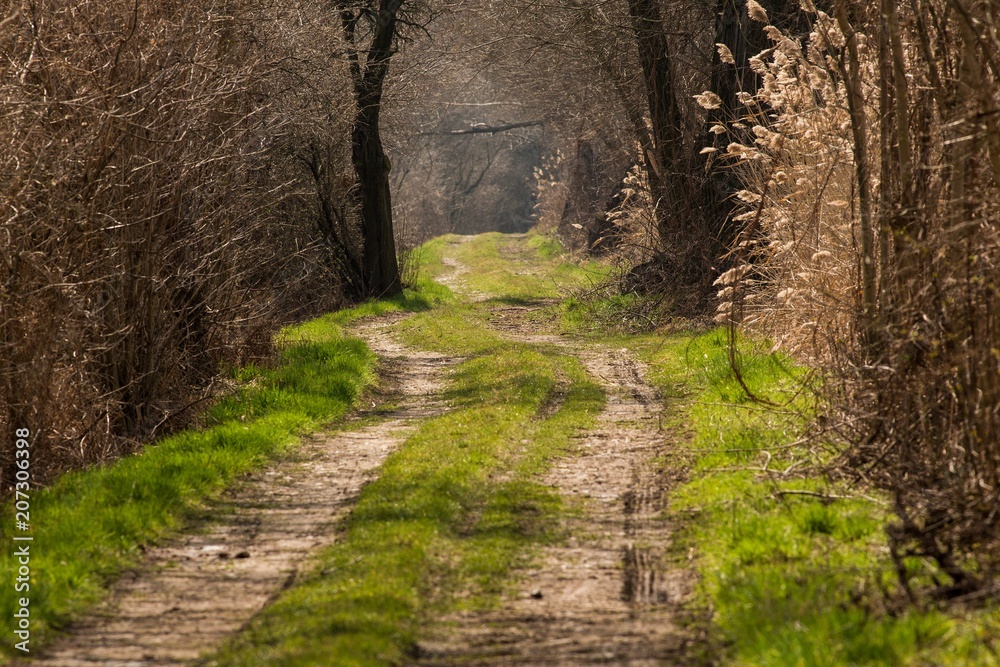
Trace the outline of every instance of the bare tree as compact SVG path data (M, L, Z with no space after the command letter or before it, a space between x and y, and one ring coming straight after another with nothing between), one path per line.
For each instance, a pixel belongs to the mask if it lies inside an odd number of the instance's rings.
M340 0L338 5L347 47L356 105L352 131L352 158L358 181L357 190L361 214L364 251L363 277L367 294L371 296L391 296L402 292L395 247L389 174L391 166L383 147L380 124L384 83L389 70L390 59L396 50L398 15L405 0L378 0L377 4Z

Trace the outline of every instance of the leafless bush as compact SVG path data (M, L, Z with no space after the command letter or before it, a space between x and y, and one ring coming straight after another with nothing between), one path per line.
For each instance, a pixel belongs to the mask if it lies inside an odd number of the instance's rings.
M533 171L532 191L534 201L532 215L537 230L553 233L557 230L562 220L562 213L565 209L568 192L566 187L560 180L560 171L565 161L561 150L558 149L553 153L544 157L540 166L536 166Z
M326 81L302 73L333 58L323 32L310 35L321 8L303 4L291 9L257 3L166 3L141 0L26 2L0 22L0 139L0 192L2 196L0 286L0 431L29 427L36 436L34 474L43 480L64 469L118 456L163 428L200 397L221 363L266 353L275 325L338 302L351 239L324 229L330 219L342 222L351 214L335 207L344 190L343 128L318 114L335 114L341 95L335 66ZM5 479L14 458L7 437L0 456ZM295 91L313 86L308 105Z

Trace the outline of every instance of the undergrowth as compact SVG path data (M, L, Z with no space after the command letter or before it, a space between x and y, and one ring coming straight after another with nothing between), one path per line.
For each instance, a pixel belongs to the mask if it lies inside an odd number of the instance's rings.
M569 332L586 335L601 334L638 334L663 325L670 317L670 304L666 302L663 296L631 293L607 295L601 293L593 295L570 296L561 303L561 322L563 329Z

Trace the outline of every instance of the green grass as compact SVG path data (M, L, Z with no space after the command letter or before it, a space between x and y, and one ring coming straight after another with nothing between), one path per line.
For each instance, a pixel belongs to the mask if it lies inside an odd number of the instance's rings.
M792 400L793 378L802 374L788 359L756 350L744 340L743 375L755 393L789 405L779 412L749 401L729 369L726 333L717 331L705 335L632 339L651 367L650 377L669 398L675 431L688 433L690 479L672 492L666 520L680 526L678 553L692 552L702 582L696 606L712 610L712 637L726 664L764 666L916 665L997 665L996 638L1000 620L997 608L973 611L921 609L895 611L891 599L899 594L883 528L890 518L885 505L861 497L856 490L835 487L820 475L781 474L790 466L817 463L801 448L781 449L782 445L795 440L811 408L802 396ZM785 489L854 497L829 501L807 496L779 495Z
M568 257L559 242L547 236L531 233L524 237L493 233L464 238L450 235L433 240L421 248L421 259L432 277L445 276L450 269L440 260L446 251L463 265L475 269L462 274L462 280L468 290L513 304L529 303L566 296L570 291L588 287L603 282L610 271L606 265L596 262L577 262Z
M643 333L670 316L669 305L663 297L655 295L621 294L606 295L610 289L614 289L613 285L592 294L580 297L572 296L561 301L560 325L566 332L580 335L604 337L610 334L625 335ZM681 323L681 328L686 328L686 321Z
M312 575L280 597L209 663L215 665L400 665L411 657L421 626L449 610L491 605L502 591L509 573L530 554L533 547L553 539L560 498L533 480L556 457L568 452L573 433L590 425L604 401L600 386L588 378L577 360L551 350L505 342L483 328L480 314L468 305L450 304L416 316L400 324L408 343L468 357L452 374L445 393L451 410L427 421L382 466L377 481L366 487L347 522L343 539L321 554ZM556 391L565 392L565 399L551 416L545 411Z
M448 288L426 277L422 277L414 289L406 289L402 295L393 298L370 301L348 309L332 312L310 321L286 329L279 334L278 341L292 343L333 336L342 336L344 327L360 319L381 316L396 312L427 312L437 305L452 302L454 297Z
M369 303L284 330L278 360L270 369L252 366L232 371L233 377L244 385L236 394L221 400L206 412L203 429L182 431L115 463L64 475L50 488L32 492L31 510L33 534L30 584L32 648L36 649L46 638L104 596L109 582L141 559L141 548L168 535L202 512L219 493L244 473L284 454L297 440L297 436L343 417L374 379L375 356L362 341L346 337L341 327L356 319L395 310L423 310L450 298L446 289L429 283L396 299ZM9 638L16 595L5 594L0 597L0 614ZM0 557L0 578L12 583L17 565L6 546ZM2 513L4 527L12 525L12 508L8 502ZM0 652L12 653L11 642L5 641Z

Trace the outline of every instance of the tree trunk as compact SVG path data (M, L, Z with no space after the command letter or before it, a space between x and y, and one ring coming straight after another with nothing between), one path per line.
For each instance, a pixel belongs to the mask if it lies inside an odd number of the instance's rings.
M842 73L847 94L853 141L855 168L859 201L861 260L860 272L861 284L861 316L862 346L869 354L873 352L876 340L876 271L872 222L871 184L869 174L867 143L867 122L857 35L849 21L846 0L836 0L835 6L838 25L846 40L846 55L849 60L846 66L842 65Z
M686 173L681 164L683 134L672 65L658 0L629 0L629 10L643 71L653 135L653 154L647 156L649 186L655 204L661 235L670 227L677 229L677 223L670 221L681 213L686 183Z
M714 147L724 154L729 142L735 142L752 145L753 140L749 128L752 122L742 131L732 126L734 121L743 120L751 111L739 102L738 95L741 91L751 95L756 94L760 79L749 65L750 57L755 56L768 44L759 23L749 20L745 0L719 0L716 7L715 43L725 45L732 55L732 62L723 59L717 49L713 55L711 90L719 96L721 106L706 113L706 145ZM723 248L732 248L739 234L739 226L730 221L739 204L734 195L745 187L736 170L713 154L709 155L703 190L705 209L714 232ZM709 129L716 124L724 124L728 131L724 134L715 134Z
M384 152L380 134L379 122L384 81L388 72L390 59L393 54L397 16L404 0L379 0L377 10L354 5L348 0L340 0L339 9L346 42L352 47L348 55L357 108L352 131L352 158L358 181L357 190L361 214L364 243L363 276L367 295L374 297L394 296L402 292L395 249L389 177L390 164ZM371 38L366 50L356 43L358 21L366 17L371 18ZM361 52L366 53L362 69Z
M352 158L358 181L364 243L364 281L369 296L380 297L398 295L402 290L399 275L395 248L389 178L390 164L384 152L379 131L379 106L374 106L360 109L355 120L352 136Z
M722 155L730 142L752 145L755 138L750 128L757 124L768 124L767 109L750 109L739 101L739 93L756 95L762 79L751 67L749 60L772 45L764 30L764 24L750 18L746 0L716 0L715 44L727 47L733 59L723 59L717 48L713 56L711 90L721 99L721 106L706 113L704 146L715 147ZM740 226L730 219L738 206L734 194L746 188L737 171L714 155L709 155L702 195L706 213L713 232L723 247L731 248L739 236ZM789 31L795 34L808 34L810 28L796 2L788 0L761 0L761 4L769 16L770 24L784 32ZM716 124L727 126L727 134L715 134L709 129ZM747 128L740 130L732 124L742 120Z
M893 282L891 278L891 266L892 252L890 241L898 213L899 191L899 166L894 149L896 110L889 76L885 75L879 77L879 164L880 168L879 183L879 221L878 232L879 266L878 276L879 284L878 296L880 312L886 309L891 302ZM889 27L885 9L886 0L882 0L882 11L879 24L877 45L879 66L884 73L892 71L892 57L889 42Z
M967 73L963 64L963 71L979 101L980 105L977 115L984 127L992 170L995 184L1000 185L1000 127L997 122L998 109L991 87L986 83L984 73L989 71L990 67L987 63L983 63L979 56L977 47L980 41L976 31L976 25L990 26L992 22L989 16L974 16L971 10L966 8L960 0L951 0L957 16L963 43L963 63L968 63ZM987 62L996 62L987 58ZM973 10L977 9L974 2Z

